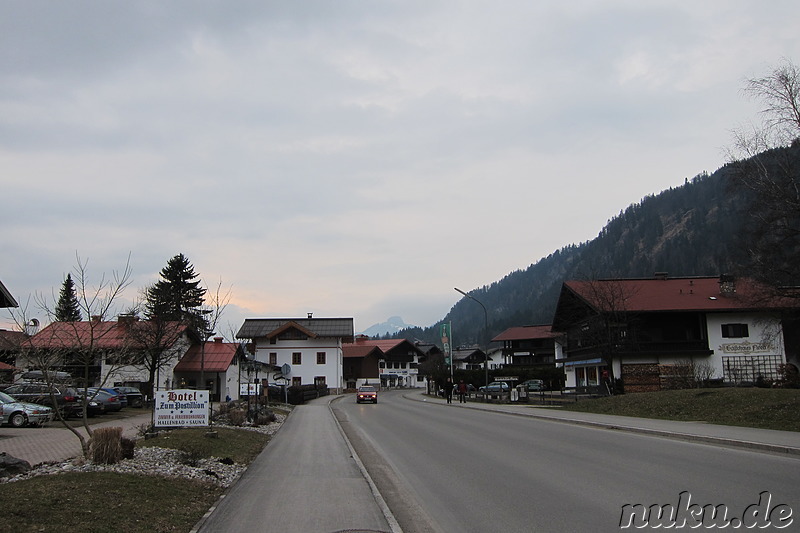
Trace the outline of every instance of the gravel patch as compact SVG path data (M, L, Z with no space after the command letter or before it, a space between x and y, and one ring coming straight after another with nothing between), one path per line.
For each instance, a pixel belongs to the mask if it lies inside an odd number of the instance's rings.
M211 483L226 488L231 486L246 469L247 465L234 463L229 459L212 457L198 460L194 465L184 464L183 453L179 450L157 447L137 447L134 451L134 457L110 465L89 463L81 457L61 462L41 463L26 473L7 478L0 479L0 483L8 483L45 475L54 475L69 472L113 472L129 474L176 477ZM222 427L263 433L272 435L278 430L285 419L284 415L276 414L276 421L267 425L255 427L234 427L215 423L213 427Z

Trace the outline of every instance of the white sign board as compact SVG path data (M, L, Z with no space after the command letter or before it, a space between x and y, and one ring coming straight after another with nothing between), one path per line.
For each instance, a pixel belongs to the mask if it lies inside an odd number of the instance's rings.
M209 391L191 390L168 390L156 392L155 411L155 427L209 427L209 414L210 410Z
M243 396L258 395L261 391L261 383L240 383L240 395Z

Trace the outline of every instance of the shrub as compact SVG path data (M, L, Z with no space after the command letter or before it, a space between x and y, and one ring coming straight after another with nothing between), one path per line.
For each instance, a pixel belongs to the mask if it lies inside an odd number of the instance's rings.
M203 440L197 440L195 441L185 443L180 449L181 455L180 459L182 463L189 466L196 467L202 459L208 457L210 453L209 445Z
M122 435L122 427L97 428L93 433L91 441L91 455L93 463L102 464L114 464L120 461L122 457L122 447L121 443Z
M254 419L252 424L255 426L267 425L273 422L277 419L274 413L270 410L266 410L257 414Z
M233 409L228 412L228 420L231 425L236 426L242 426L246 420L246 411L243 409Z
M122 459L133 459L136 445L136 440L126 437L122 437L120 442L121 446L121 455Z

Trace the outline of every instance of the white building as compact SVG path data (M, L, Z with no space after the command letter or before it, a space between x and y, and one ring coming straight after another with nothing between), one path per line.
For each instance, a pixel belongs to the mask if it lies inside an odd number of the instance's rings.
M339 393L344 389L343 366L343 344L354 342L354 326L352 318L314 318L310 315L306 318L268 318L246 319L244 323L237 334L237 338L251 340L254 345L255 359L276 369L267 378L271 383L282 376L288 379L291 385L300 385L313 384L330 388L332 392ZM290 372L284 376L277 368L286 368Z

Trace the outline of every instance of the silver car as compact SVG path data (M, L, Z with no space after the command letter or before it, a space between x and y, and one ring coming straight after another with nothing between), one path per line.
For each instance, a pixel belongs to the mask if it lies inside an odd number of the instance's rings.
M9 424L15 427L23 427L27 425L40 425L49 422L53 419L53 411L50 407L24 402L18 401L6 393L0 392L0 424Z

